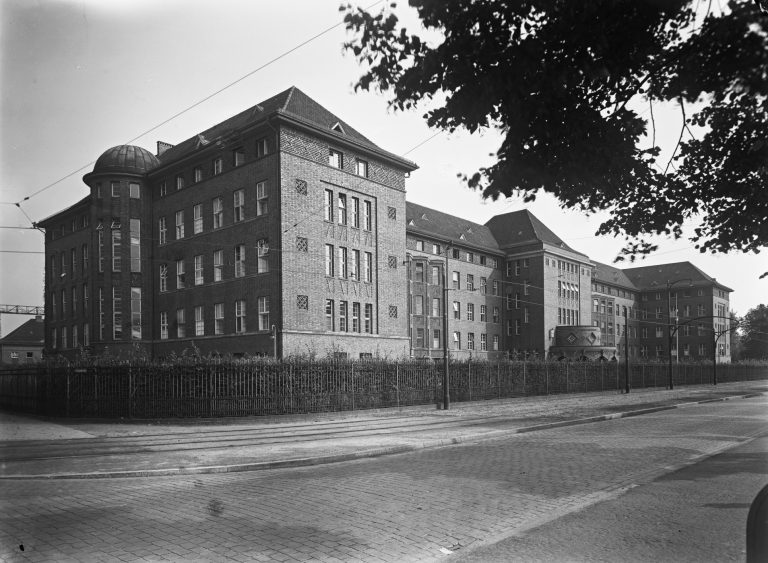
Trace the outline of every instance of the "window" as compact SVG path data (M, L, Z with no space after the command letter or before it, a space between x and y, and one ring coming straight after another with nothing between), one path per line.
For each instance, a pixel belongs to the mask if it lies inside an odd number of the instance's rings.
M218 197L213 199L212 205L213 215L213 228L216 229L223 227L223 197Z
M159 270L159 292L167 292L167 264L161 264Z
M65 316L67 311L67 297L66 290L62 289L60 294L61 296L61 314L62 320Z
M368 178L368 162L364 160L358 159L356 169L358 177L359 176Z
M413 295L413 315L423 315L423 299L424 299L422 295Z
M706 309L704 304L698 304L697 307L697 316L704 316L706 313Z
M334 331L335 324L334 317L334 301L331 299L327 299L325 309L326 323L326 327L325 327L327 331ZM366 312L368 307L366 306Z
M474 333L470 332L467 335L467 349L471 350L475 350L475 346Z
M140 186L139 184L134 182L130 182L129 185L129 197L133 199L139 199L140 197Z
M348 331L348 301L339 301L339 331L344 332Z
M467 303L467 320L470 321L474 321L474 304L470 303Z
M214 282L222 281L223 263L223 250L216 250L213 254L213 266Z
M452 274L452 285L453 289L460 289L460 273L457 271L453 271Z
M217 175L222 173L223 169L223 159L220 157L213 160L213 175Z
M333 149L329 149L329 166L340 169L343 168L343 154L338 151Z
M161 217L158 222L159 238L159 244L162 245L166 244L167 240L167 228L166 221L165 217ZM103 234L99 230L99 235ZM100 267L100 272L102 269Z
M487 309L486 305L481 305L480 308L480 321L483 322L487 322Z
M506 309L509 310L513 309L513 297L512 293L507 293L506 298Z
M61 328L61 348L68 348L67 327L65 326Z
M500 308L495 306L494 308L493 306L492 322L495 323L499 323L500 321Z
M417 328L416 331L416 337L415 346L413 347L419 348L423 348L424 346L424 329L422 328Z
M364 313L364 331L367 333L372 333L372 316L373 308L372 304L365 304Z
M480 293L483 295L487 294L487 278L481 276L480 281Z
M325 246L325 275L329 277L334 277L334 249L333 245L327 244ZM367 252L366 255L370 255Z
M260 158L269 154L268 145L268 141L266 137L259 139L256 143L257 158Z
M420 262L416 262L415 265L415 273L414 280L418 282L424 282L424 263Z
M103 288L99 287L98 290L98 304L99 326L99 340L104 340L105 323L104 300Z
M420 240L416 240L418 241L415 241L415 249L418 251L423 251L424 249L424 242Z
M338 277L341 279L345 279L348 277L347 266L347 248L343 247L338 247Z
M433 243L432 246L432 253L436 255L439 255L441 252L441 246L438 244Z
M350 267L350 278L356 281L360 281L360 251L354 248L350 256L351 260Z
M259 330L263 331L270 330L269 309L269 297L264 296L258 298L258 308Z
M193 234L200 234L203 230L202 205L203 204L197 204L193 206Z
M456 301L453 301L453 318L456 319L460 319L460 302Z
M439 267L437 266L432 266L431 269L431 283L436 285L440 285L441 284L440 273L441 272Z
M658 338L662 338L663 336L663 327L657 326L655 329L655 337Z
M460 332L453 332L453 349L457 350L461 349L461 336Z
M78 305L77 300L77 288L73 286L71 289L71 312L73 316L77 315L78 310L77 305Z
M234 254L235 268L235 272L234 277L239 278L245 276L245 244L235 245Z
M702 343L700 343L698 349L698 354L699 356L704 357L706 354L706 344Z
M204 325L204 311L203 306L197 306L194 308L195 326L195 336L202 336L205 334Z
M333 222L333 204L334 198L332 190L325 190L324 195L325 200L324 211L324 219L329 222Z
M113 300L112 308L113 314L113 340L118 340L122 339L122 300L119 287L112 287Z
M372 205L370 201L364 201L363 214L363 218L364 230L368 231L372 231Z
M347 196L344 194L338 194L338 223L341 225L347 225Z
M361 330L360 323L360 314L361 312L360 307L360 303L354 302L352 306L352 332L357 332L358 334Z
M523 285L524 295L529 295L529 290L528 281L526 280L524 280Z
M499 295L499 284L498 280L493 280L492 285L492 295L497 296Z
M185 287L185 263L183 259L176 261L176 288L181 289Z
M240 147L233 150L233 164L235 167L240 166L245 163L245 153L243 148Z
M177 338L182 338L186 337L185 313L185 309L181 308L176 310L176 320Z
M142 336L141 302L142 292L140 287L131 287L131 340L141 340Z
M439 317L441 313L440 312L440 299L438 298L432 298L431 315L431 316L435 317Z
M265 273L269 272L269 244L266 239L262 239L257 241L257 273Z
M224 333L224 303L214 303L214 335L220 335Z
M657 345L656 348L656 357L661 358L659 357L663 357L664 353L664 349L662 345Z
M363 271L364 276L363 281L370 283L372 282L372 253L366 251L364 254L364 273Z
M88 346L90 345L90 340L89 323L83 323L83 345L87 347ZM28 352L26 357L30 358L32 353Z
M246 331L246 304L245 300L235 300L235 321L236 319L235 332L238 333L242 333Z
M194 285L201 285L204 283L203 264L203 255L195 255L194 258Z
M130 271L133 273L140 273L141 271L141 223L140 219L135 219L131 218L129 222L130 228Z
M193 180L194 182L198 182L202 181L203 177L202 172L202 167L198 166L193 169Z
M176 183L176 190L178 191L182 190L185 186L185 180L183 176L184 175L177 175L175 179Z
M176 240L183 239L185 234L184 225L184 212L185 211L181 210L176 212L175 219L176 217Z
M244 220L244 189L238 189L233 194L233 209L234 215L233 222L239 222Z
M83 300L83 310L84 314L88 314L89 304L89 290L88 285L84 283L82 288Z
M469 291L474 291L474 276L471 274L467 274L466 277L466 289Z
M350 223L352 227L356 228L360 228L360 200L356 197L351 197L350 218Z
M521 324L520 319L515 319L515 334L518 335L520 334L521 326Z
M436 349L441 347L441 331L438 329L434 329L432 335L432 348Z
M481 333L480 338L480 350L483 351L487 351L487 336L485 333Z
M167 195L167 183L164 179L160 184L159 189L160 196L163 197ZM96 197L101 197L100 188L100 184L98 187L97 185L98 191L98 196Z
M495 351L498 351L499 349L499 336L497 335L493 335L493 348L491 348Z
M120 249L121 245L121 232L119 228L111 230L112 240L112 272L121 272L121 253Z
M120 187L119 182L112 182L110 183L111 191L111 197L119 197L120 195Z
M70 252L71 270L72 277L75 277L77 273L77 264L76 251L73 247Z
M268 197L267 186L266 181L262 181L257 183L256 188L257 204L256 215L261 216L267 214L269 209L268 201Z

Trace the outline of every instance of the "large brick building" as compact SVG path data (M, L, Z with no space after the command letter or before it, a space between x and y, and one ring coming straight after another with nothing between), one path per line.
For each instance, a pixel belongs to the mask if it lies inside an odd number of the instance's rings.
M626 306L632 309L630 355L645 355L652 338L637 334L641 301L679 274L636 268L621 272L574 250L527 210L500 215L481 225L406 201L405 180L416 164L384 150L294 87L176 145L158 143L157 155L135 146L118 146L104 152L84 179L91 193L71 207L39 223L46 230L46 352L75 356L83 347L96 354L136 352L158 358L197 348L202 354L415 357L441 357L446 333L443 323L447 294L449 347L453 357L500 358L514 352L545 358L558 326L594 325L612 342L619 344L623 324L613 313ZM729 290L688 264L684 277L694 277L712 303L680 300L681 304L726 311ZM703 357L701 344L682 339L683 357Z

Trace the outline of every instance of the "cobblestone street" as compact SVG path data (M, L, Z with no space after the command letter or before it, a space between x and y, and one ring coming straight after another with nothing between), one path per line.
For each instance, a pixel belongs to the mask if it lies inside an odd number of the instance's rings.
M764 397L694 406L634 417L526 433L484 442L322 466L246 473L129 479L0 481L0 557L5 561L204 560L265 561L397 561L434 560L460 554L547 523L623 494L629 487L646 485L701 456L722 452L767 431ZM684 526L678 540L687 541Z

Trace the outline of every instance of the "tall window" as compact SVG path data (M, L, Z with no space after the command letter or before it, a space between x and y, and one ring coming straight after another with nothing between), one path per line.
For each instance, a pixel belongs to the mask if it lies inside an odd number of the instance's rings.
M365 333L371 333L373 332L372 328L372 324L373 308L372 304L365 304L364 311L364 329Z
M197 204L193 206L193 234L200 234L203 230L202 204Z
M343 154L338 151L333 149L329 149L329 165L336 168L343 168Z
M483 322L487 322L487 309L486 305L481 305L480 308L480 321Z
M350 216L350 222L352 227L356 228L360 228L360 203L358 197L351 197Z
M90 345L90 338L89 323L83 323L83 345L87 347L88 346Z
M245 163L245 153L242 147L236 148L233 152L233 163L235 167L240 166Z
M223 227L223 200L221 197L213 198L212 204L213 222L213 228L216 229Z
M133 199L139 199L140 197L140 187L138 183L132 182L130 183L129 184L129 197Z
M87 315L89 311L89 288L87 284L88 283L84 283L82 288L83 296L83 312Z
M453 273L452 271L452 285L453 289L460 289L460 274L458 271L454 271Z
M439 329L434 329L433 331L432 348L436 349L441 347L441 333Z
M160 189L160 196L162 197L167 195L167 183L165 180L160 183L159 191ZM100 185L97 187L100 194ZM97 197L101 197L100 195Z
M119 197L120 195L120 186L119 182L112 182L110 183L111 191L111 196L114 197Z
M72 316L76 316L78 311L77 304L78 306L77 299L77 288L73 286L71 289L71 300L72 304L71 308Z
M372 253L368 252L364 252L363 275L364 275L363 280L368 283L372 283Z
M324 219L329 222L333 222L333 206L334 198L332 190L324 190Z
M348 331L348 301L339 301L339 331L344 332Z
M472 291L474 290L474 276L471 274L467 274L466 277L467 290Z
M204 283L203 264L203 255L195 255L194 258L194 281L195 285L201 285Z
M244 189L238 189L233 194L233 200L234 222L239 222L244 220Z
M159 270L159 292L167 292L167 264L161 264Z
M73 248L70 253L71 267L71 273L73 278L76 276L77 272L77 267L76 250Z
M357 159L357 165L356 167L357 171L357 175L368 178L368 162L364 160Z
M194 182L198 182L202 181L203 177L203 174L202 167L198 166L194 168L193 172L193 176Z
M338 221L340 225L347 225L347 196L344 194L338 194Z
M62 320L64 320L66 316L67 308L67 297L66 290L62 289L60 293L61 299L61 316Z
M195 336L202 336L205 334L204 323L204 310L203 306L197 306L194 308L195 324Z
M453 318L456 319L460 319L460 302L456 301L453 301Z
M467 320L472 321L474 321L474 304L471 303L467 303Z
M166 244L167 240L167 226L165 217L161 217L158 222L159 240L159 244L162 245ZM102 231L99 231L100 236Z
M486 333L481 333L480 346L481 351L487 351L487 337Z
M113 297L112 302L113 320L113 340L121 340L123 335L122 320L122 301L119 287L113 287L112 289Z
M185 286L185 263L183 259L176 261L176 289L183 289Z
M176 175L176 190L178 191L183 189L185 185L184 177L182 175L178 175L177 177Z
M439 317L440 315L440 299L438 298L432 298L431 316L435 317Z
M214 335L220 335L224 333L224 303L215 303L214 306Z
M453 348L459 350L457 349L461 349L461 336L460 332L453 332Z
M81 248L81 259L82 273L84 276L87 275L89 263L88 250L88 244L83 244Z
M184 338L186 335L185 312L185 309L181 308L176 310L177 337L178 338Z
M214 278L214 282L222 281L223 263L223 250L216 250L213 254L213 263L214 265L213 270Z
M246 331L246 304L245 300L235 300L235 329L236 333L242 333Z
M269 154L268 147L268 143L267 138L260 138L256 143L257 157L260 158Z
M476 349L475 348L474 333L470 332L467 335L467 349L472 350Z
M493 307L492 322L495 323L499 323L500 321L500 311L499 307L494 306L496 307Z
M220 157L213 160L213 174L216 175L221 174L223 170L223 159Z
M480 281L480 292L483 296L487 293L487 278L481 276Z
M105 323L105 314L104 301L103 288L99 287L98 290L98 305L99 327L99 340L104 341Z
M497 296L499 295L499 284L498 280L494 280L492 283L492 295Z
M243 277L245 274L245 244L235 245L234 253L235 269L235 278Z
M364 230L368 231L372 231L372 205L370 201L364 201L363 212L363 226Z
M131 287L131 340L140 340L142 336L141 302L142 292L140 287Z
M327 244L325 246L325 275L329 277L334 277L334 249L333 245Z
M68 348L68 346L67 327L65 326L61 328L61 348Z
M269 244L266 239L262 239L257 242L257 273L267 273L269 270L269 261L268 257L269 251Z
M360 315L361 311L359 302L354 302L352 306L352 331L360 333Z
M423 315L423 311L424 297L421 295L413 295L413 315Z
M183 239L185 235L184 222L184 212L185 211L181 210L176 212L175 218L176 220L176 239Z
M350 278L356 281L360 281L360 251L356 249L353 249L351 254L350 273Z
M140 219L135 219L131 218L129 223L130 225L130 271L133 273L141 273L141 223Z
M343 247L338 247L338 277L345 280L348 276L347 267L347 248Z
M121 272L121 257L121 230L118 228L111 231L112 239L112 272Z
M269 309L269 297L265 296L258 298L258 308L259 330L265 331L270 330Z
M326 302L325 309L326 325L325 327L327 331L334 331L335 327L334 314L334 301L331 299L327 299Z
M266 181L262 181L257 183L256 187L257 201L257 208L256 212L257 216L260 216L268 213L269 206L268 203L268 197L267 186Z
M160 339L164 340L168 338L168 317L167 312L164 311L160 313Z

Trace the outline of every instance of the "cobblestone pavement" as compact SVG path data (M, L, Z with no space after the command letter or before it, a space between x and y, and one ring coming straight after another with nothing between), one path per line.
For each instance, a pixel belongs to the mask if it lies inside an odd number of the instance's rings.
M515 435L502 439L332 465L248 473L102 480L0 481L0 559L7 561L185 561L189 560L278 561L401 561L434 560L448 557L445 551L463 552L542 525L622 494L627 488L648 483L699 456L720 452L768 430L764 397L697 406L593 424L574 426Z

